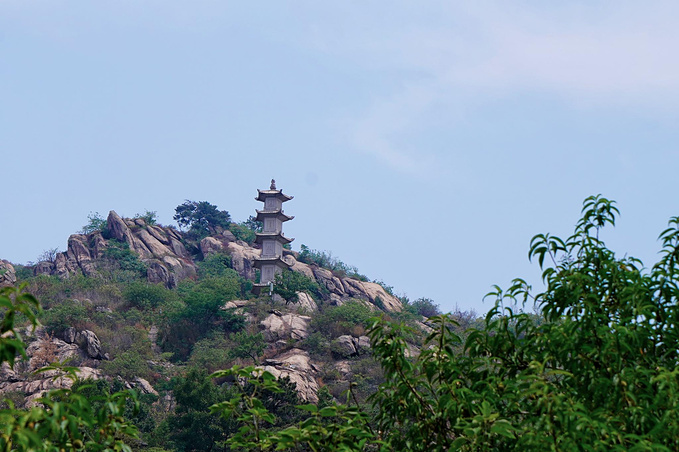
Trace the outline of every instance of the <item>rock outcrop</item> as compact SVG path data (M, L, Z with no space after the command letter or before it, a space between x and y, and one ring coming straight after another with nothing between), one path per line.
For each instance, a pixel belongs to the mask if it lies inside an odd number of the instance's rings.
M107 232L106 237L99 230L88 234L74 234L69 237L67 251L57 254L54 262L39 262L34 269L34 274L51 274L66 278L79 271L88 276L96 276L98 262L105 257L107 248L111 245L107 239L115 239L125 245L146 264L149 282L162 283L169 287L175 287L179 281L196 276L196 268L191 255L183 245L181 234L172 228L148 224L141 218L129 219L122 218L114 211L110 211L107 220Z
M319 388L318 383L314 377L316 370L310 360L308 352L297 348L294 348L274 358L266 360L266 365L261 368L267 371L274 375L276 378L287 377L296 384L299 395L305 400L314 403L318 402L318 398L317 393Z
M289 255L284 258L291 266L292 271L301 273L310 278L315 279L318 284L328 290L330 300L337 304L342 304L343 301L349 298L355 298L368 301L378 308L388 312L398 312L402 310L402 302L396 297L388 293L381 285L371 282L361 281L357 279L337 276L327 269L297 261L294 256Z
M65 362L70 365L77 365L76 374L79 379L95 379L108 378L97 367L102 359L108 359L108 354L102 353L102 346L96 334L89 330L78 331L74 328L68 328L62 333L63 339L45 335L44 328L40 327L34 331L27 330L25 337L30 341L26 348L27 360L16 362L13 370L5 361L0 367L0 394L10 392L18 392L26 394L24 405L28 407L35 403L36 399L43 396L48 390L70 388L74 381L70 378L62 376L57 372L53 370L36 374L35 371L55 362ZM144 393L159 395L153 387L147 380L137 377L131 382L126 383L127 388L135 387Z
M8 261L4 260L0 260L0 287L14 285L16 282L16 273L14 268L12 264Z
M311 317L292 313L286 314L281 314L277 312L273 312L265 319L261 323L265 339L270 342L274 342L280 340L292 339L297 340L305 339L309 335L308 328Z
M105 358L101 348L101 344L98 338L95 333L89 330L85 330L78 332L75 336L75 343L82 349L87 353L88 357L95 359L103 359Z
M358 356L364 354L369 353L371 347L370 344L370 339L366 336L355 337L348 335L343 335L335 338L336 349L339 354L344 357Z

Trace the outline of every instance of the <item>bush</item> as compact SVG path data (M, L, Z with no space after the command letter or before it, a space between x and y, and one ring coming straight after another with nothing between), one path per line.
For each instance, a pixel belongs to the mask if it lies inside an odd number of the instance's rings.
M158 212L154 211L145 210L144 213L140 214L139 213L134 216L133 219L141 219L148 225L156 225L157 223L157 213Z
M220 277L230 274L230 270L232 263L231 257L227 254L223 253L214 253L204 257L203 261L197 263L197 271L199 278Z
M122 271L129 271L138 278L145 277L147 273L147 267L139 258L137 254L130 250L129 245L116 239L111 239L107 241L107 246L103 253L103 257L111 263L114 264L114 267Z
M90 212L87 217L88 218L88 222L79 232L83 234L89 234L95 232L106 232L108 227L106 219L101 216L98 212Z
M331 270L334 273L341 277L348 277L367 282L369 279L365 276L359 273L358 269L354 266L350 266L335 257L329 252L313 250L302 243L301 249L297 260L304 263L315 265Z
M316 295L318 298L322 293L320 287L316 281L301 273L290 270L285 270L275 276L274 293L278 294L285 300L287 304L291 302L298 302L298 297L297 292L307 292Z
M375 315L370 308L360 301L351 300L340 306L326 306L321 313L316 315L311 322L313 330L332 338L345 334L360 335L370 324Z
M242 223L230 223L229 229L234 235L237 239L242 240L246 242L251 245L256 239L255 231L251 229L246 225Z
M193 344L207 335L212 329L220 329L226 333L240 331L245 325L244 317L222 309L225 303L236 298L240 295L241 286L240 279L235 271L228 269L223 277L209 277L197 282L185 281L178 287L178 292L185 304L183 308L178 310L170 317L166 330L164 347L169 351L174 353L173 360L186 360L191 352Z
M226 368L233 359L230 351L233 345L228 339L224 333L219 331L214 331L209 336L196 342L194 345L187 363L194 368L205 369L209 372L213 372L217 370Z
M441 314L441 312L438 304L437 304L432 300L428 298L420 298L405 306L408 310L416 314L427 318L436 316Z
M51 309L44 311L41 317L41 322L45 327L48 334L55 335L61 338L65 329L71 327L78 329L85 329L89 326L90 318L87 308L80 303L72 300L68 300L53 306Z
M110 376L119 376L124 379L133 381L135 377L139 377L149 379L151 372L146 358L136 349L131 349L121 353L109 361L101 361L101 368L104 373Z
M132 306L143 310L148 309L154 309L162 305L167 301L176 300L178 297L175 292L166 288L160 284L152 284L139 281L135 281L125 287L123 294L124 299Z

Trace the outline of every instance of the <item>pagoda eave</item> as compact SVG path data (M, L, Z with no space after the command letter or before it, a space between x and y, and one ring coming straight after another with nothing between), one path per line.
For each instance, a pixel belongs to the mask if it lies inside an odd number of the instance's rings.
M277 218L282 222L289 221L295 218L292 216L285 215L281 210L274 210L270 211L262 210L256 210L257 215L255 219L257 221L263 222L265 217L273 217Z
M292 265L283 260L279 255L275 257L264 257L256 258L253 265L256 269L261 269L263 265L268 264L273 264L281 268L290 269Z
M295 239L286 237L281 233L256 233L255 243L262 244L263 240L268 239L272 239L277 241L283 244L287 244L292 242Z
M289 201L295 197L286 195L280 190L258 190L258 195L255 199L263 202L268 197L274 197L279 199L283 202Z

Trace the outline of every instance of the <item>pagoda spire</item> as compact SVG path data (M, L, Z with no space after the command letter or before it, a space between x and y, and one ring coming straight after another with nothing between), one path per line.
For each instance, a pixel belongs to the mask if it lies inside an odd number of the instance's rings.
M275 280L275 276L284 270L290 268L289 264L282 259L283 253L283 246L295 240L283 235L282 228L283 223L294 218L285 214L282 208L283 203L294 198L286 195L280 190L276 188L276 181L272 178L269 190L257 190L257 201L264 202L263 210L256 209L257 220L263 223L262 232L257 232L255 242L262 246L260 257L255 259L254 266L260 270L260 281L253 286L253 292L258 295L262 288L268 287L270 283Z

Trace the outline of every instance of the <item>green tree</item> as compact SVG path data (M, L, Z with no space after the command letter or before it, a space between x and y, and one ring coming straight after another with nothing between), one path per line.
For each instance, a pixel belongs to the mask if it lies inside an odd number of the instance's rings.
M231 351L231 355L236 358L247 359L251 359L255 365L259 365L259 358L264 350L266 345L262 333L258 333L252 334L244 330L232 334L230 338L235 345Z
M180 227L189 227L189 233L198 239L228 229L231 221L230 214L226 211L220 211L216 206L205 201L198 202L187 200L184 203L176 207L173 219L177 222Z
M209 407L219 401L225 394L213 383L204 370L193 368L184 377L178 378L173 386L173 393L177 403L175 413L168 418L168 424L170 428L170 438L179 451L208 451L216 450L218 442L225 440L228 434L234 431L234 420L221 418L217 415L210 413Z
M207 277L197 282L187 281L180 284L178 292L185 304L183 308L173 313L166 331L164 347L175 354L173 360L184 360L190 355L193 344L205 337L211 330L220 329L225 333L236 332L243 328L245 324L244 316L222 309L225 303L238 297L241 293L241 283L238 275L233 269L227 269L223 276L217 277Z

